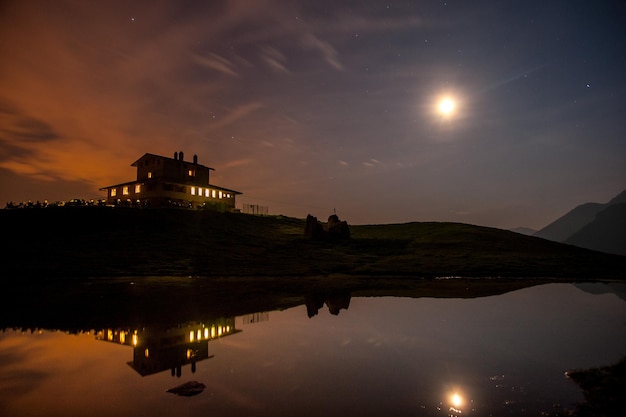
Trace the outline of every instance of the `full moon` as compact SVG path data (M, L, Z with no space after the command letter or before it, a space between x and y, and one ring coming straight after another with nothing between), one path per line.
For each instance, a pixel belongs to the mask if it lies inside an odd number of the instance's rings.
M454 112L456 105L454 100L450 98L444 98L439 101L438 108L439 111L442 115L447 116L451 115Z

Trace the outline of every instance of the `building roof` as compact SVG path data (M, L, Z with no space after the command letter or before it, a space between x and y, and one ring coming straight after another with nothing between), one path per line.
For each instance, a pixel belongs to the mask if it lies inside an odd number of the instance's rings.
M195 163L192 161L187 161L173 158L160 155L158 155L150 153L146 153L137 160L130 165L133 166L137 166L139 162L140 161L145 158L149 156L156 157L156 158L165 159L178 162L183 162L196 165L197 166L199 166L207 168L207 169L215 171L215 169L201 164ZM193 156L196 157L196 155Z

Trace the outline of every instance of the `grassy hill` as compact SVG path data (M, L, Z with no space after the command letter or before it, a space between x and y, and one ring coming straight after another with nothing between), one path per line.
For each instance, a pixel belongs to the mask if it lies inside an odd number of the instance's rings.
M623 279L626 268L626 257L605 254L503 230L455 223L420 223L350 226L351 239L343 241L314 241L304 237L305 220L278 216L254 216L242 214L166 209L116 209L104 207L59 207L39 209L0 210L0 223L6 243L3 253L3 276L13 281L64 278L135 276L270 277L332 275L427 278L452 276L475 277L542 277L572 279Z

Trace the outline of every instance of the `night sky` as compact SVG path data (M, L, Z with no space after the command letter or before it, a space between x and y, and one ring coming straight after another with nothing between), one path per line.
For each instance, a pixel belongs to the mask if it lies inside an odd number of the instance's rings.
M626 188L626 3L617 0L433 1L81 1L0 1L0 202L104 197L98 188L135 179L136 169L130 165L146 152L169 156L182 149L188 161L196 153L201 164L213 167L212 184L243 192L237 202L268 206L271 213L303 218L310 213L323 220L334 211L350 224L398 223L412 221L451 221L505 228L523 226L539 229L583 202L606 202ZM440 113L439 103L445 96L454 101L451 114Z

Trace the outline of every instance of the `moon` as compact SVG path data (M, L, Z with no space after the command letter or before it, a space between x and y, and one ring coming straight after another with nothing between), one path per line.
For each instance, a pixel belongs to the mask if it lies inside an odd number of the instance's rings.
M445 116L449 116L453 114L455 110L456 106L455 100L449 97L445 97L440 100L438 104L438 109L439 113Z

